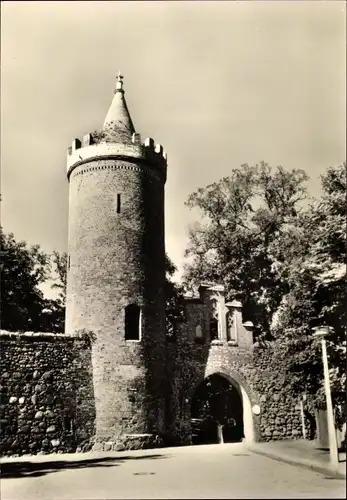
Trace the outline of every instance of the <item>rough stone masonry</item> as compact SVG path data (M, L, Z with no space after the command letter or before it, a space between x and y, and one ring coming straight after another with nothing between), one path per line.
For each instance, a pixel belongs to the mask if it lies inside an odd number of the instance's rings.
M0 336L1 358L0 387L0 449L2 455L15 455L57 452L70 452L89 449L90 438L94 433L95 412L92 373L90 342L88 337L81 335L75 335L40 333L18 333L1 331Z
M226 304L224 287L213 284L202 284L198 296L185 299L186 321L178 326L174 342L169 342L165 334L165 295L164 189L167 173L167 157L162 147L150 138L143 141L135 129L125 101L122 77L118 76L117 85L112 102L101 131L74 140L67 156L67 174L69 182L69 219L66 328L65 335L2 332L0 337L2 358L0 378L1 414L1 453L7 455L15 454L82 451L92 447L97 450L155 447L167 444L190 444L192 438L191 407L195 391L202 381L214 374L224 377L236 390L242 409L244 439L250 441L301 437L300 412L288 395L283 379L269 367L270 350L253 342L253 324L242 321L242 304L236 301Z

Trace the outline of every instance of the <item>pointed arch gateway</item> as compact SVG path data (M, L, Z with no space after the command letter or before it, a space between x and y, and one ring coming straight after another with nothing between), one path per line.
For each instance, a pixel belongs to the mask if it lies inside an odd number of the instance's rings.
M258 399L242 376L234 370L209 370L204 377L197 377L191 387L184 402L183 414L185 419L189 421L191 426L192 444L205 444L223 442L232 442L245 441L249 443L256 440L256 432L253 418L252 405L258 402Z

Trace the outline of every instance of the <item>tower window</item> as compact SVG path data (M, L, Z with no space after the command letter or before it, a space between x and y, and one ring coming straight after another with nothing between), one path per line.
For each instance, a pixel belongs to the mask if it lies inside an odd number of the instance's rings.
M125 340L138 341L141 339L141 310L139 306L135 304L130 304L125 307Z
M120 213L121 211L121 194L117 194L117 213Z
M70 255L68 258L68 270L70 270Z

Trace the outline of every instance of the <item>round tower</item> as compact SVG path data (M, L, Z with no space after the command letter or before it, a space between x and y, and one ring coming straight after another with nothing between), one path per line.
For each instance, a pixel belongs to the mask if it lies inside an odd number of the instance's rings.
M146 139L143 143L136 132L125 101L122 76L118 74L116 90L102 130L98 133L84 135L82 142L76 138L68 152L67 173L69 184L69 217L66 331L70 333L85 329L96 334L92 350L97 443L111 442L117 447L130 438L138 442L150 440L163 433L165 424L165 298L164 189L167 165L166 156L161 145L155 145L153 139Z

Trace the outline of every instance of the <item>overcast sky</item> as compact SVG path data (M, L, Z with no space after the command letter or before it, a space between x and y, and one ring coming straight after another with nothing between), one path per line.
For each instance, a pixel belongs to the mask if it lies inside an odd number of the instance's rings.
M118 69L123 73L127 102L136 129L144 138L150 136L163 145L168 155L168 178L166 186L166 245L168 254L177 265L181 265L187 241L187 223L195 218L183 204L190 193L229 174L232 168L264 160L274 166L281 164L287 169L304 168L311 177L310 187L314 195L319 190L319 175L328 167L345 161L346 57L345 4L338 1L296 1L191 2L1 2L1 130L2 224L5 230L14 232L16 238L40 244L46 252L67 250L68 186L66 175L66 151L72 140L101 126L112 99Z

